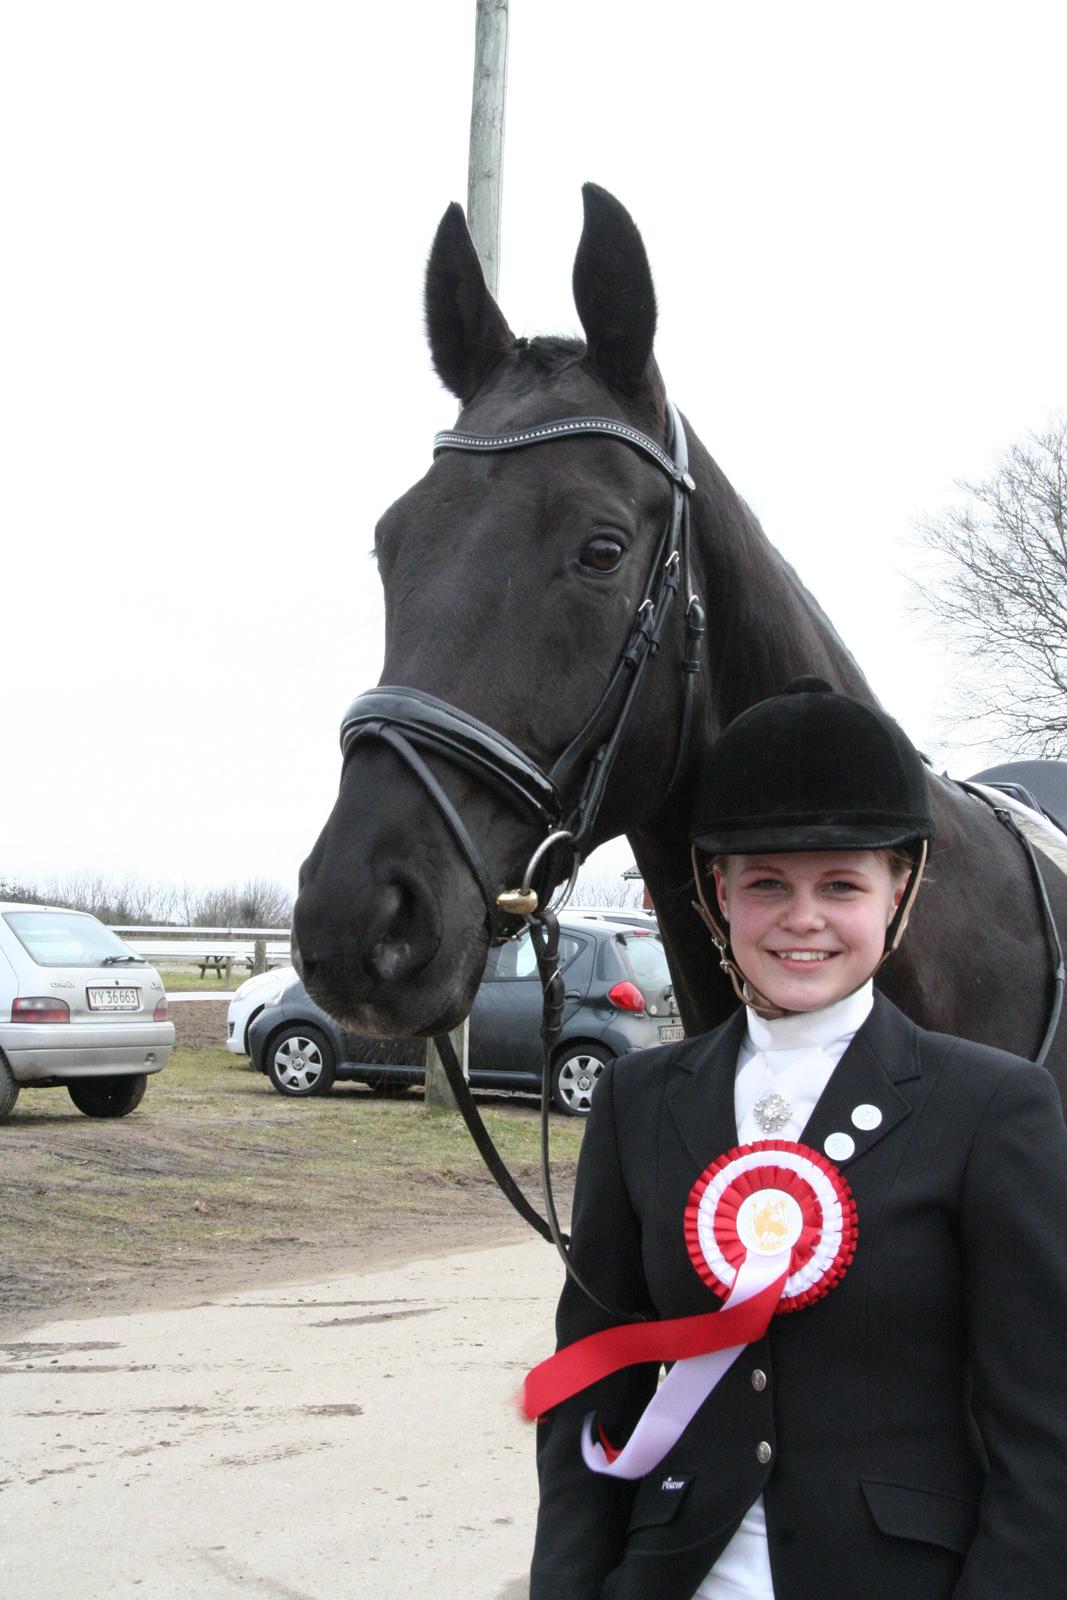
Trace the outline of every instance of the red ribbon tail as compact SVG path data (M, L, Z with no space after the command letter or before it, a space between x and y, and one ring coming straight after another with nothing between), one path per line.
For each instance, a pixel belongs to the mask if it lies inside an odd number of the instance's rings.
M611 1464L616 1459L620 1452L610 1442L602 1427L598 1419L598 1429L599 1439L608 1463Z
M629 1365L647 1362L672 1362L750 1343L763 1336L778 1304L788 1275L788 1270L760 1292L737 1306L726 1306L720 1311L690 1317L616 1326L591 1335L564 1348L528 1372L522 1388L522 1411L527 1419L534 1420L597 1381Z

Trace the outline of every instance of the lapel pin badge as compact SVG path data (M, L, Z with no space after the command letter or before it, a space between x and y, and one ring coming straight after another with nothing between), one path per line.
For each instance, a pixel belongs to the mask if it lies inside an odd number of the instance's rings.
M851 1113L851 1120L854 1126L863 1131L872 1131L880 1125L883 1119L883 1114L880 1108L872 1104L865 1103L856 1106Z

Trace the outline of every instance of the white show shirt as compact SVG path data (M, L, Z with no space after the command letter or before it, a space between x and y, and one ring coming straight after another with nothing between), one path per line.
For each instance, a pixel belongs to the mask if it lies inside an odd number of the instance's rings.
M740 1144L771 1137L797 1141L836 1066L873 1007L873 983L869 980L861 988L838 1002L813 1012L793 1014L768 1022L747 1011L747 1031L739 1052L735 1081L735 1114ZM763 1496L759 1496L748 1510L736 1532L695 1593L693 1600L775 1600L769 1557ZM763 1096L777 1092L791 1105L792 1115L784 1125L770 1134L759 1127L752 1109Z

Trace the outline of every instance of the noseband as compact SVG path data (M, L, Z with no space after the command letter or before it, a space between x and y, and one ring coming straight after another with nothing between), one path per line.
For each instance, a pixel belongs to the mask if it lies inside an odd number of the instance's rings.
M631 633L603 697L589 719L547 772L499 732L462 710L420 690L383 684L359 696L347 710L340 730L344 760L367 738L385 742L403 761L433 801L471 869L483 896L491 938L497 933L501 914L528 915L539 905L532 879L556 846L566 847L572 859L571 883L591 836L647 665L658 650L675 593L684 581L687 596L683 707L678 749L668 792L673 789L685 761L705 623L703 607L693 589L689 532L689 497L695 486L689 472L684 424L674 406L668 402L670 433L667 449L628 423L605 417L570 417L495 436L445 430L435 435L434 454L449 450L483 453L509 451L582 435L608 436L621 441L651 460L672 484L671 509L647 579ZM424 760L423 753L439 756L476 778L516 812L539 826L544 834L518 889L499 891L462 818ZM568 811L563 797L577 788L577 799Z

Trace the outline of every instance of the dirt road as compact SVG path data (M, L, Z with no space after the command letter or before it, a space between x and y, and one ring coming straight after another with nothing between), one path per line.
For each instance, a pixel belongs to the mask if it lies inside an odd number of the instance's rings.
M214 1295L200 1306L59 1322L28 1328L0 1348L0 1591L11 1600L126 1600L232 1600L239 1595L275 1600L413 1600L524 1600L535 1500L532 1429L520 1420L511 1400L525 1370L548 1352L560 1269L551 1248L532 1236L520 1244L443 1255L309 1285Z

